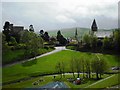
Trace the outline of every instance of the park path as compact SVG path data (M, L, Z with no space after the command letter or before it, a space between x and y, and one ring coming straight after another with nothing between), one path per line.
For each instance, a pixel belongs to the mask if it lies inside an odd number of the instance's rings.
M44 54L37 56L36 57L36 59L42 57L55 53L59 52L63 50L69 50L65 48L67 47L63 46L59 46L61 47L55 47L55 50L54 50L50 52L48 52ZM35 58L31 58L26 60L20 61L19 61L9 64L4 65L3 67L6 67L11 66L16 64L25 63L23 62L34 60Z

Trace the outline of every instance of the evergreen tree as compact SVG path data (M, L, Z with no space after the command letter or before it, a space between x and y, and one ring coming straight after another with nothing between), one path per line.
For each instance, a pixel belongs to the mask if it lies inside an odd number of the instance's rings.
M35 32L34 31L33 25L30 25L29 27L29 31Z
M50 38L47 31L46 33L45 31L44 35L44 39L45 41L49 41L49 37Z
M78 42L77 36L78 34L77 29L76 27L75 34L75 38Z
M67 44L67 40L64 38L60 31L60 29L57 33L57 41L59 41L59 44L64 45L66 45Z
M6 37L6 40L9 44L10 38L10 23L7 21L6 21L3 27L4 31L2 32L4 33Z

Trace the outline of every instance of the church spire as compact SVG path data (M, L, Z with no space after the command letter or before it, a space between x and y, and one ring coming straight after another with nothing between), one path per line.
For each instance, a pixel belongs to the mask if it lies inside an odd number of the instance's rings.
M95 19L94 20L92 24L91 29L93 31L97 31L97 25Z

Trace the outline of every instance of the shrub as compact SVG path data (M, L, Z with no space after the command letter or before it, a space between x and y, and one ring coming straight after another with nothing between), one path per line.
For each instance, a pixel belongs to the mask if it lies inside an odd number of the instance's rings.
M76 50L76 46L66 46L67 49Z

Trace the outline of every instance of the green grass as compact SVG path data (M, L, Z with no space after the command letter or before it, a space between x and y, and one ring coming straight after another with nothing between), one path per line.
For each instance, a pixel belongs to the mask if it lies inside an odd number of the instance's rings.
M61 61L65 61L64 62L66 66L66 70L65 70L66 72L69 71L69 63L72 57L74 57L81 58L79 57L83 56L87 59L91 59L94 55L95 54L87 53L80 52L70 51L62 51L57 53L56 53L43 57L40 58L35 61L31 61L20 64L18 64L8 67L4 67L3 70L3 82L13 81L14 80L27 77L33 76L35 75L46 74L50 73L49 74L55 73L56 71L55 67L57 62ZM110 66L114 66L117 65L118 62L114 59L116 59L115 56L111 55L102 55L105 59L108 63L109 61Z
M46 77L48 76L44 77L39 77L29 80L23 82L12 84L6 85L2 87L4 88L36 88L44 85L50 82L52 82L53 77L52 79L52 77ZM41 79L45 80L43 82L39 82L39 85L33 85L34 82L40 80Z
M22 50L13 50L15 51L10 50L3 54L2 57L2 63L5 64L6 64L18 61L25 59L24 54L25 50L24 49ZM40 51L38 52L41 56L41 54L49 52L53 50L53 49L50 48L46 49L43 48L38 50Z
M116 85L120 84L119 80L118 79L118 75L120 74L115 74L117 75L114 75L111 77L107 79L93 85L87 88L106 88Z
M42 76L35 78L25 81L13 84L11 84L3 86L3 88L36 88L42 86L43 86L48 83L53 82L57 80L57 81L61 81L65 83L69 88L83 88L91 84L96 82L97 81L99 80L87 79L84 80L85 82L79 85L76 85L72 83L67 80L69 78L73 78L73 76L71 75L65 75L65 79L63 76L61 79L59 74L58 77L57 75L55 79L53 79L53 76L43 76L42 78ZM39 85L33 85L32 83L41 79L45 81L41 82L39 82ZM104 78L108 77L110 75L104 74L103 77ZM82 74L80 74L81 79L82 78ZM77 77L77 73L75 76Z
M7 63L12 62L19 59L23 59L21 57L25 56L24 55L24 50L16 50L14 51L10 50L8 51L2 55L2 61L4 64Z
M70 82L66 82L69 87L72 88L84 88L89 85L96 82L97 81L99 80L94 79L92 79L97 77L95 75L93 78L87 79L89 78L84 78L83 84L82 82L80 85L76 85ZM106 78L107 77L111 75L105 74L103 76L102 74L102 79ZM82 79L82 74L80 76ZM77 78L77 75L76 76Z

